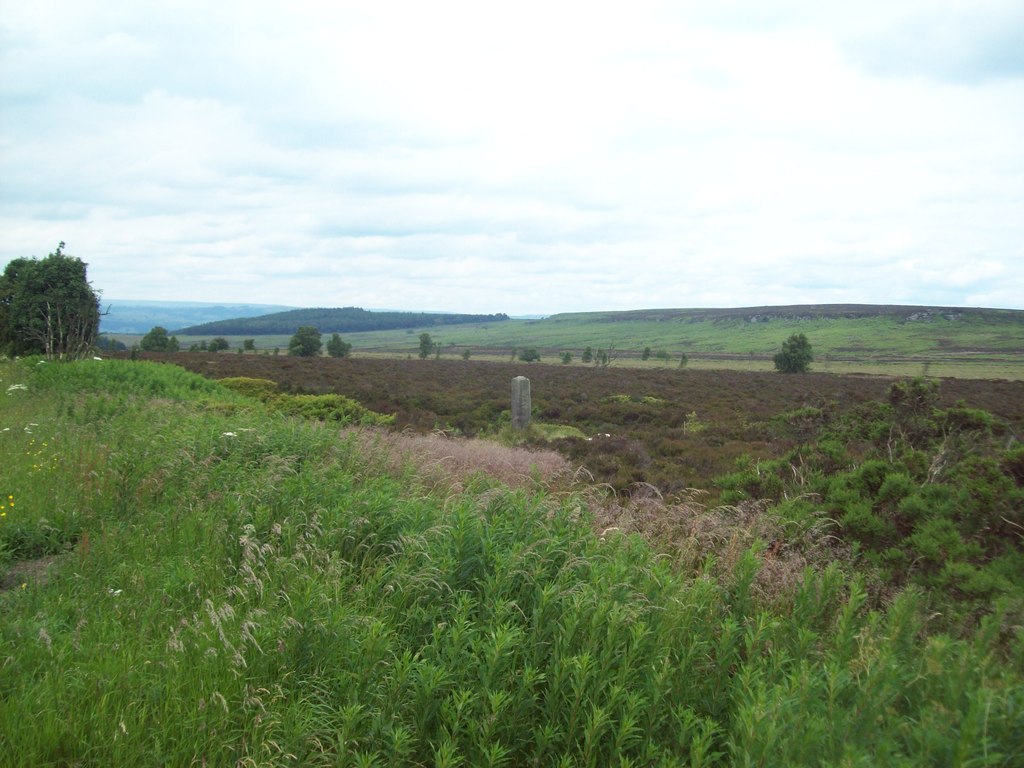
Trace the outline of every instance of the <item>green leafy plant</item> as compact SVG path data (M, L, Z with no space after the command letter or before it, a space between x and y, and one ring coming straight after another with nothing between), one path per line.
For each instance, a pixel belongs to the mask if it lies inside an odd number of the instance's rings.
M352 347L351 343L345 342L338 333L333 333L326 345L326 350L329 356L333 358L341 358L349 356L351 353Z
M791 335L782 345L781 351L774 356L773 360L776 370L783 373L805 373L813 359L811 346L804 333Z
M289 355L304 357L312 357L320 354L322 347L321 334L314 326L302 326L294 333L289 342L288 349Z

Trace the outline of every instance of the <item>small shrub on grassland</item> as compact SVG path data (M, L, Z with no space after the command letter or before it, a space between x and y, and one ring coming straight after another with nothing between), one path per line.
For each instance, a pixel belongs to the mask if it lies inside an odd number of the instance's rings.
M366 426L383 426L393 423L394 416L375 413L350 398L336 394L313 395L309 394L279 394L277 384L270 380L246 377L230 377L218 380L220 384L228 389L267 404L271 410L288 415L295 415L314 420L336 422Z
M219 384L242 395L263 401L267 401L278 394L278 385L271 380L248 377L229 377L217 380Z
M383 426L393 423L395 417L373 412L351 399L338 394L310 395L279 395L268 400L267 404L273 410L282 414L300 416L308 419L366 426Z

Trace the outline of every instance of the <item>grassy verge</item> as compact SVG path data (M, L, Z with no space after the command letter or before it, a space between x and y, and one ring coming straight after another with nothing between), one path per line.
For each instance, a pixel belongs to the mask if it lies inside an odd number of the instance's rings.
M538 484L517 492L490 483L426 484L409 466L396 466L355 433L271 411L242 396L172 367L122 361L88 361L59 366L0 365L1 493L12 502L0 524L0 547L8 575L40 555L56 556L48 578L12 584L0 594L0 759L3 765L645 765L1012 765L1024 741L1024 646L1018 639L999 645L994 620L964 639L928 634L915 592L903 593L884 609L868 610L864 585L835 566L807 570L791 590L764 600L753 586L769 553L756 542L724 573L702 552L674 559L656 555L643 540L620 531L596 532L585 495L548 493Z

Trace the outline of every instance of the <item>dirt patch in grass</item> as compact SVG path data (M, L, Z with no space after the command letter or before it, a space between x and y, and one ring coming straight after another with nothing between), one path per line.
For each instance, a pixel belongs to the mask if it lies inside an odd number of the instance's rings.
M17 562L12 565L0 580L0 591L21 588L28 585L45 585L55 572L68 557L68 553L61 553Z

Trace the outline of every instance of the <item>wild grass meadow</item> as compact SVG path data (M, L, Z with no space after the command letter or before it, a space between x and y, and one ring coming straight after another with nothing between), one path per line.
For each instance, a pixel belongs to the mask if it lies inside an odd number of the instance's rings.
M14 766L1016 766L1024 753L1024 638L995 606L956 631L941 629L929 608L928 584L909 582L887 592L828 522L805 509L805 524L780 548L788 524L751 498L717 510L650 500L617 501L573 481L574 469L556 456L487 444L474 471L471 448L448 451L440 438L405 443L363 413L352 428L350 404L320 401L280 408L167 364L91 359L61 365L27 360L0 363L0 575L0 764ZM645 534L644 513L677 526L667 540Z

